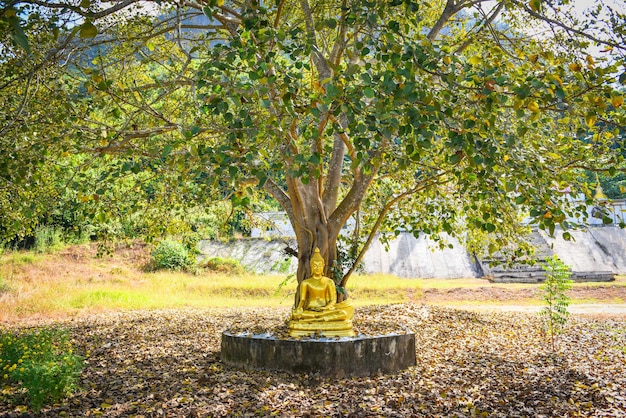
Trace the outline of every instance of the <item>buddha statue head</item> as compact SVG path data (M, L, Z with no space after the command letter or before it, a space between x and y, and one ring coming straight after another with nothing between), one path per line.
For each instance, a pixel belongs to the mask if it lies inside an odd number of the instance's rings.
M320 251L318 247L316 247L310 261L311 272L316 275L321 275L323 272L325 262L323 257L321 255Z

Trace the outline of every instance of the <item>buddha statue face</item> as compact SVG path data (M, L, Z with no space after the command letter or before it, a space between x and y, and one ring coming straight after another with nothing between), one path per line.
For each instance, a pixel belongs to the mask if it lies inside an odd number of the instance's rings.
M322 274L323 270L323 263L318 261L315 261L311 263L311 267L312 273L317 275Z
M314 275L320 275L323 273L324 265L324 260L320 253L319 248L315 248L315 251L313 256L311 259L311 270Z

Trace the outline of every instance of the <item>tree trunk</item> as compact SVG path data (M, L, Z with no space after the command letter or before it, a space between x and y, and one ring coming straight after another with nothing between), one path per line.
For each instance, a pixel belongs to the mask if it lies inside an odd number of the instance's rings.
M337 240L341 227L329 222L326 210L334 211L334 208L323 205L319 191L319 184L313 181L304 185L299 179L288 179L288 192L290 205L287 211L290 221L295 232L297 243L298 262L297 279L299 284L311 276L310 260L317 246L325 262L324 275L334 280L332 272L334 263L337 258ZM298 303L298 292L296 292L295 303Z

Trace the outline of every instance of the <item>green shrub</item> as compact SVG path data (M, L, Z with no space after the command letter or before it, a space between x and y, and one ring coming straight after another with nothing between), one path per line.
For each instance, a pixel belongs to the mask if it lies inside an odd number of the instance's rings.
M152 253L152 262L154 269L183 270L189 269L194 263L187 248L182 244L178 242L170 240L162 240Z
M220 273L229 274L240 274L245 271L238 260L227 258L214 257L207 260L201 264L201 267Z
M83 357L73 354L71 344L67 331L49 328L44 328L36 331L6 332L0 332L0 378L6 382L17 384L26 390L31 407L38 412L44 404L54 403L59 401L76 389L78 379L84 365Z

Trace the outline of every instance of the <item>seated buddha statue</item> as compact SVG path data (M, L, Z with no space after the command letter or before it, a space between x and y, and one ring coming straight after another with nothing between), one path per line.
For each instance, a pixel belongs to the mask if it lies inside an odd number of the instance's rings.
M355 310L348 301L337 302L337 294L334 281L327 277L323 276L324 260L317 247L311 260L311 277L306 279L301 282L298 289L299 297L297 306L293 309L289 323L289 334L294 337L303 336L317 333L326 336L353 336L352 319Z

